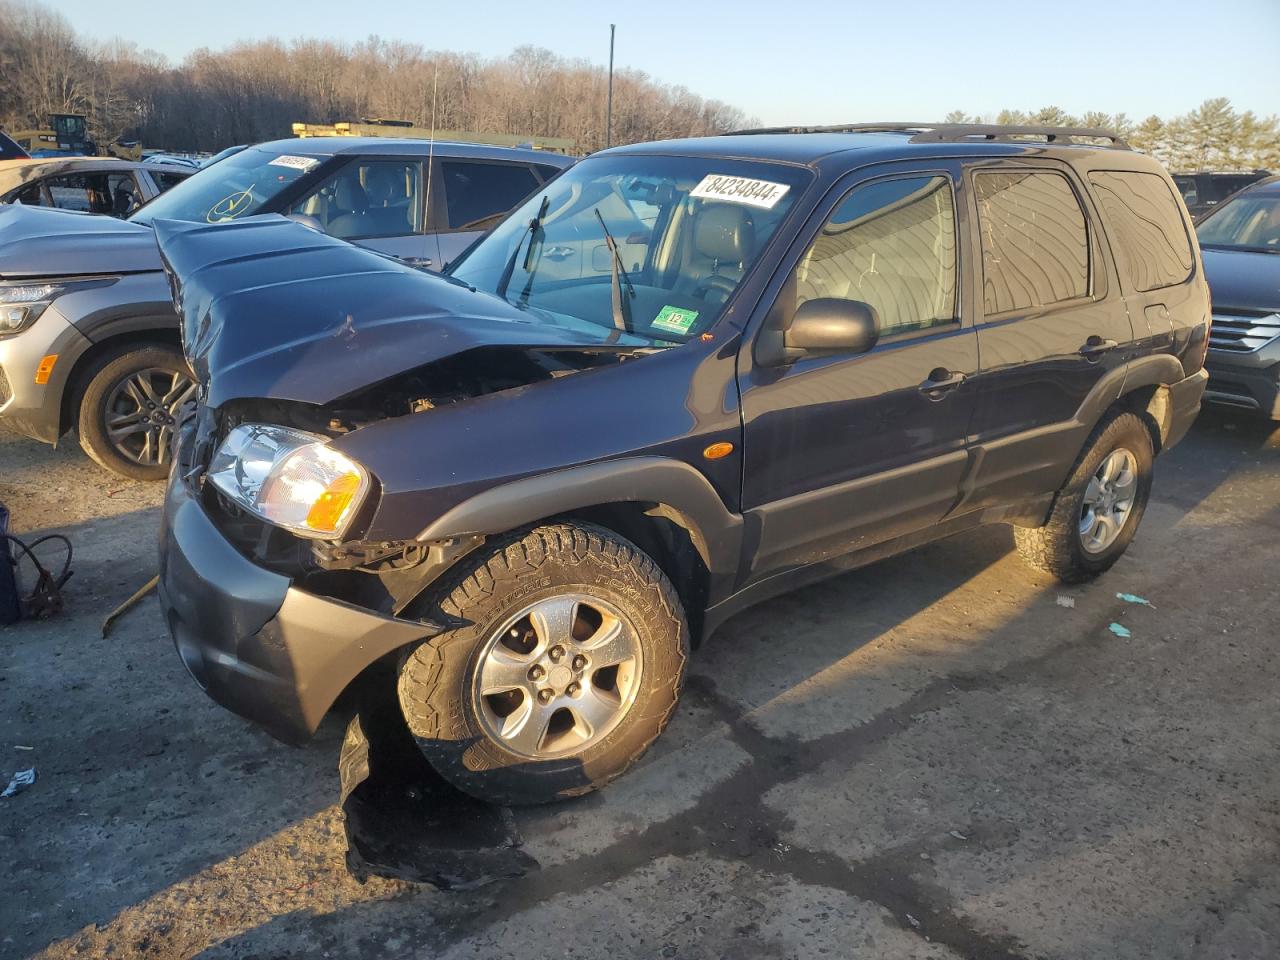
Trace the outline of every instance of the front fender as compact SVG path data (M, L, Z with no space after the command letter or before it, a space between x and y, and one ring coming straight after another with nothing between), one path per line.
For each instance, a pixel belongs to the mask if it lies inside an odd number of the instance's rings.
M489 489L454 506L419 532L417 540L434 541L462 536L499 534L553 516L591 507L624 502L654 503L668 508L676 522L685 528L714 580L736 576L742 536L742 517L729 511L705 476L688 464L664 457L633 457L579 466L509 482Z

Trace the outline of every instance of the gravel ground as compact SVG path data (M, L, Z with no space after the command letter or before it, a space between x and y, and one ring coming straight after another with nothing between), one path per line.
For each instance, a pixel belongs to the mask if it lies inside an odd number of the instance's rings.
M159 488L116 480L94 468L73 445L54 451L0 431L0 493L21 533L67 532L78 552L66 610L57 619L0 630L0 777L35 764L37 785L0 803L0 956L514 958L567 957L788 958L1274 958L1280 953L1280 604L1274 586L1280 519L1280 433L1263 422L1208 413L1180 448L1159 462L1153 501L1130 554L1098 583L1065 589L1020 564L1002 527L961 536L770 602L729 622L699 651L678 717L644 763L601 795L515 815L524 850L538 865L523 877L461 892L375 877L362 884L347 873L336 767L343 721L328 720L311 747L288 749L208 701L185 676L151 599L102 640L101 617L153 574ZM1116 592L1139 594L1154 606L1123 603Z

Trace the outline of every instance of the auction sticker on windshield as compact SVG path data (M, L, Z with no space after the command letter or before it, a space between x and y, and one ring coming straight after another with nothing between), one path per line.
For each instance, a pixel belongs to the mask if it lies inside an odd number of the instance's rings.
M727 175L709 174L690 192L689 197L738 203L769 210L776 205L791 188L786 184Z
M289 155L281 155L269 161L269 165L273 165L287 167L305 172L319 163L318 159L314 158Z

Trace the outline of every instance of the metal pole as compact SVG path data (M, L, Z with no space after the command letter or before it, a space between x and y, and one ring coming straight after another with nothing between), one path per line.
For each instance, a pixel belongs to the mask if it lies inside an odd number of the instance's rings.
M611 147L612 133L613 74L614 70L614 44L616 25L610 24L610 46L606 126L606 148Z

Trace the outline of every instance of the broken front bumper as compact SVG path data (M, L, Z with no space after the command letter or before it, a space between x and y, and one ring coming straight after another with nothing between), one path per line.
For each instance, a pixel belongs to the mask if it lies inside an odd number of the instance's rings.
M342 690L370 664L393 650L435 634L435 627L380 615L343 602L312 594L293 586L289 578L261 568L240 554L216 527L195 495L174 470L169 481L160 542L160 594L162 609L182 661L193 678L216 702L259 724L282 741L299 744L311 736Z

